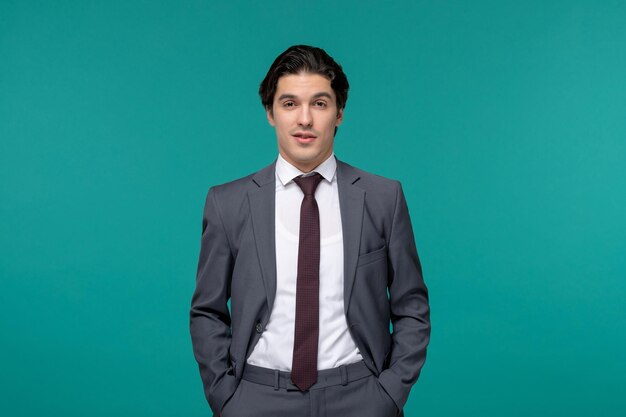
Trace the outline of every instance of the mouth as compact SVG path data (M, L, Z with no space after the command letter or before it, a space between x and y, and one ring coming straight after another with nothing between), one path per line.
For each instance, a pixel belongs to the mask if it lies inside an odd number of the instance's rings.
M317 136L311 133L307 132L297 132L292 135L296 140L298 142L304 144L310 143L314 141L317 137Z

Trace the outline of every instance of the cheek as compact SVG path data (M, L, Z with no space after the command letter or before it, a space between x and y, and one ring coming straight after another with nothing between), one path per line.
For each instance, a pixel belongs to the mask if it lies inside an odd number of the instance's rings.
M340 121L341 120L335 117L333 117L329 119L327 124L328 124L329 129L334 130L334 129L339 123Z

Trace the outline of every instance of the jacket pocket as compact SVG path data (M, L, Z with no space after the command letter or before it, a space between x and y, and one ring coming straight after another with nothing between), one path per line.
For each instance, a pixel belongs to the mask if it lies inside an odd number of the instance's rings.
M387 247L383 245L383 247L374 251L370 252L360 255L358 259L357 268L364 265L377 261L377 260L386 258L387 254Z

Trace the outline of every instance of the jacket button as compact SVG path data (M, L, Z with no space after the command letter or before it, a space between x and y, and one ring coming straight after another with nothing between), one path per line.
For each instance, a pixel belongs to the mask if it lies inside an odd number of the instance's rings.
M263 331L263 327L262 322L261 324L260 322L256 324L256 332L258 333L262 333Z

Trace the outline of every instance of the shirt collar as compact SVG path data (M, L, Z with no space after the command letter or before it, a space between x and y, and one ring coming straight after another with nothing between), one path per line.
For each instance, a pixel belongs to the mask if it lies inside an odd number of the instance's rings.
M279 154L276 164L276 174L284 187L293 180L293 178L303 175L309 175L315 172L319 173L327 182L332 182L334 175L335 175L337 166L336 159L333 152L328 158L309 173L304 173L289 163Z

